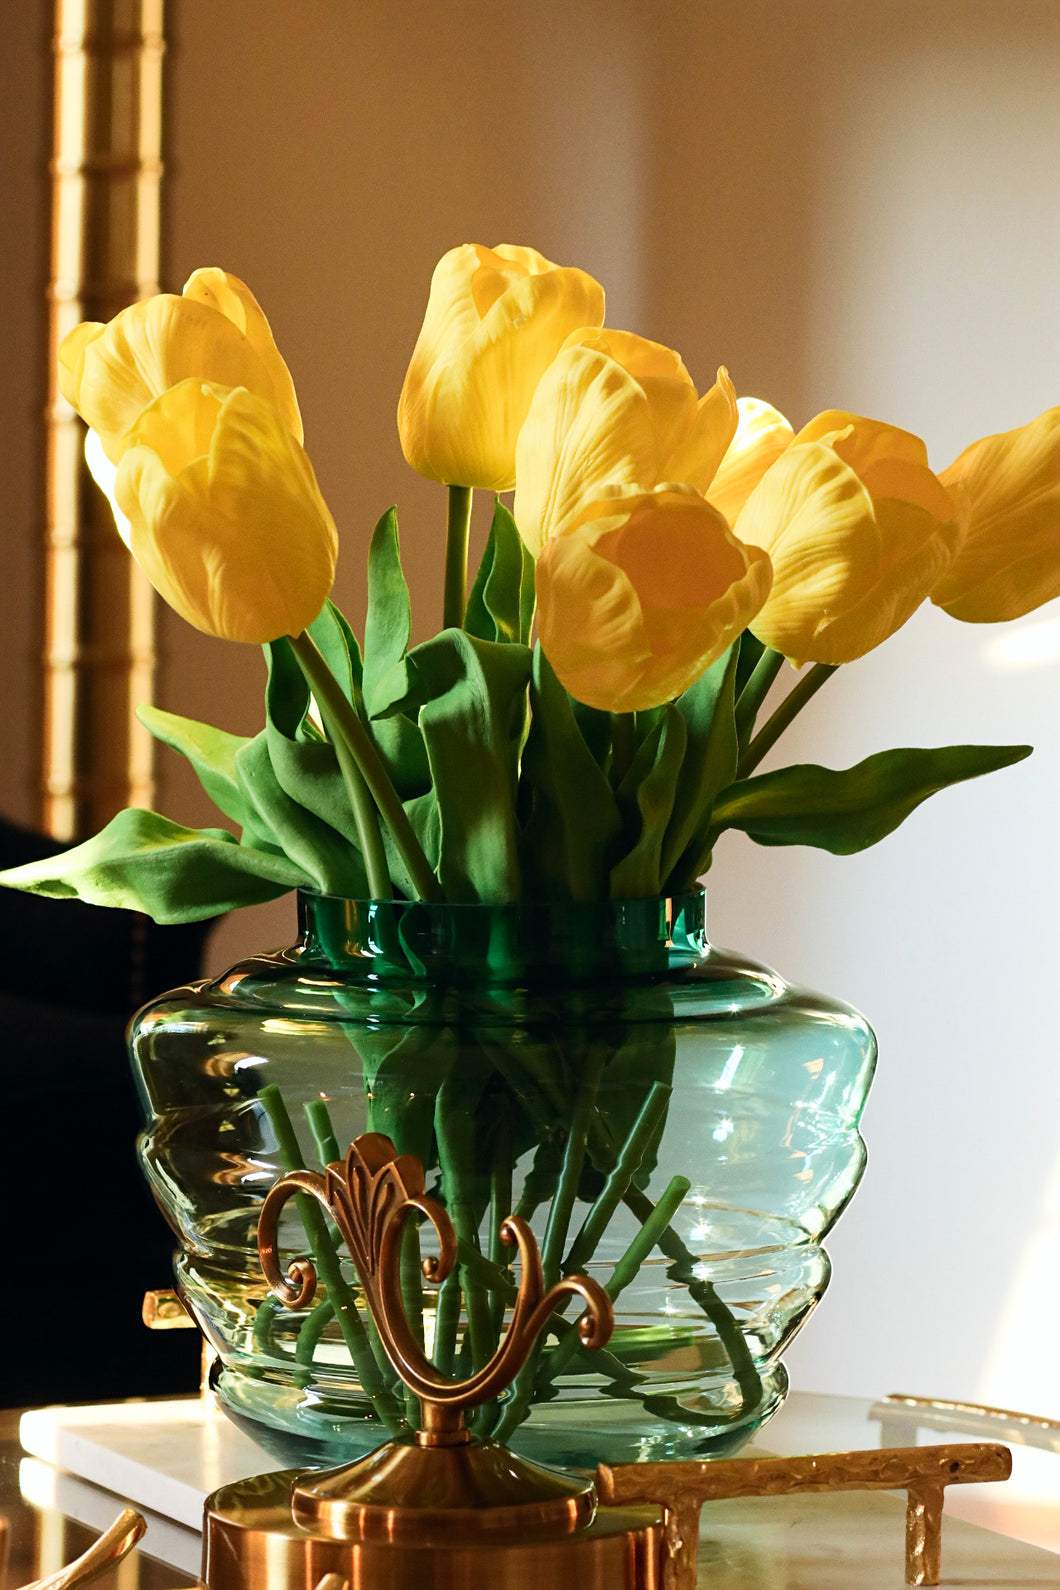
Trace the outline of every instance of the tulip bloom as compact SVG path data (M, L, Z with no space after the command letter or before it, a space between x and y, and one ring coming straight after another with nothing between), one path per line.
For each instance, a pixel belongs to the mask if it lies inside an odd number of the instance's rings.
M123 310L108 323L82 322L64 338L59 349L59 384L63 395L99 436L105 455L116 465L126 444L126 434L144 408L184 379L193 378L229 388L244 387L275 406L299 444L304 434L290 373L276 347L267 320L249 289L237 278L213 267L194 272L181 295L161 294Z
M754 397L740 397L737 403L738 421L736 432L706 491L709 500L731 523L735 523L747 499L766 471L787 449L794 437L793 429L784 416L770 404Z
M735 392L725 369L719 370L716 383L701 400L683 363L675 351L625 331L584 329L573 333L538 385L517 445L514 517L528 549L537 557L548 539L563 530L584 504L606 489L619 486L648 488L675 481L705 493L737 431L738 415Z
M419 473L443 483L505 491L515 485L515 444L539 380L572 330L602 325L605 297L599 284L580 269L556 266L532 249L500 244L494 249L467 244L447 252L434 271L426 314L400 396L398 426L404 456Z
M615 489L584 505L571 527L547 541L537 562L538 625L542 649L563 685L578 700L605 711L628 712L657 706L685 690L735 639L761 607L770 589L770 559L758 549L740 544L720 514L693 491L663 486L651 491Z
M846 413L828 411L810 423L767 471L749 497L733 528L741 540L768 550L774 569L773 591L750 627L758 638L798 664L808 660L836 665L863 655L894 633L923 601L953 557L962 537L955 500L928 467L924 443L909 433Z
M1060 408L1052 408L1024 427L981 439L968 447L940 477L946 485L962 493L967 522L965 539L961 549L931 593L931 600L955 618L970 622L992 622L1017 618L1060 594Z
M258 644L301 632L319 614L332 588L338 537L307 457L277 410L258 395L188 379L164 393L144 410L128 434L113 486L118 507L126 518L129 549L163 598L194 627L218 637Z

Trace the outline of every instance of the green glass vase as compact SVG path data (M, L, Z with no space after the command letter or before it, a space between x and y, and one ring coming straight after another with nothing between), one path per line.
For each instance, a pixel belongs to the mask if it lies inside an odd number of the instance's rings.
M876 1043L863 1017L845 1005L789 986L771 970L708 945L702 896L603 903L456 905L357 901L301 894L299 943L153 1001L134 1019L129 1046L148 1121L139 1152L154 1194L180 1240L177 1287L218 1354L213 1381L222 1406L286 1464L335 1463L364 1452L416 1419L372 1331L348 1257L309 1200L289 1202L280 1235L285 1259L313 1256L323 1284L312 1307L292 1313L268 1296L257 1259L256 1224L264 1194L295 1163L320 1168L363 1132L381 1132L425 1163L429 1193L445 1203L460 1240L460 1269L437 1291L420 1281L429 1227L407 1238L402 1267L406 1308L435 1363L451 1375L471 1374L495 1348L515 1286L511 1252L499 1238L500 1222L513 1210L530 1220L542 1252L546 1282L576 1270L596 1276L615 1301L616 1330L606 1351L581 1348L574 1309L558 1316L511 1392L476 1415L476 1430L500 1436L529 1457L570 1465L709 1456L735 1450L778 1408L787 1388L781 1355L826 1288L830 1264L820 1242L854 1192L866 1161L858 1124L875 1063Z

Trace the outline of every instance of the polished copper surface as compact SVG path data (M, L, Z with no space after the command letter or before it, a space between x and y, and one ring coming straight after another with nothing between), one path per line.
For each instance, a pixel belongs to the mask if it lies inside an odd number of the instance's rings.
M566 1535L590 1522L596 1509L593 1486L525 1461L497 1443L467 1444L434 1448L390 1443L351 1466L302 1476L292 1487L291 1510L295 1523L338 1540L439 1542L514 1531Z
M342 1541L302 1530L292 1519L289 1497L296 1474L290 1470L223 1488L207 1501L203 1578L212 1590L314 1590L325 1575L338 1574L352 1590L554 1590L661 1590L662 1530L656 1509L612 1509L598 1513L590 1524L567 1536L548 1537L534 1531L511 1535L490 1533L442 1544L432 1540Z
M787 1495L806 1491L905 1490L907 1494L905 1580L913 1585L934 1585L939 1583L943 1494L947 1485L1008 1479L1011 1472L1011 1455L1006 1447L984 1443L872 1450L794 1457L604 1466L597 1470L597 1491L601 1502L627 1504L654 1502L664 1507L666 1555L662 1590L696 1590L696 1546L701 1509L707 1501L738 1497Z

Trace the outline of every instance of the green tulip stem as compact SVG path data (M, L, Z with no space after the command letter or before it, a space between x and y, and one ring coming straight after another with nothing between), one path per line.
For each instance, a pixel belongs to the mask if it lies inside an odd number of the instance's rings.
M740 758L736 776L738 780L750 775L796 716L836 670L837 665L816 663L782 701L763 727L754 737Z
M330 1164L344 1161L330 1118L326 1103L321 1097L307 1101L303 1106L303 1112L311 1131L319 1159L325 1168Z
M472 487L451 484L448 488L448 512L443 604L443 629L462 627L466 609L468 543L472 498Z
M779 652L766 647L739 696L736 706L736 729L741 749L745 746L753 733L757 715L779 673L785 659Z
M497 1133L492 1167L489 1225L489 1261L504 1274L511 1262L512 1249L501 1241L501 1227L513 1211L511 1131L507 1115L503 1115ZM504 1314L504 1295L496 1290L490 1306L491 1320L495 1336L499 1336Z
M590 1209L567 1254L563 1268L567 1275L581 1272L590 1261L618 1205L624 1197L644 1157L648 1144L666 1112L672 1091L670 1086L656 1080L652 1086L603 1188Z
M337 731L330 714L324 714L325 729L334 747L345 787L350 800L360 841L370 895L374 899L389 899L393 893L380 827L378 812L363 775L350 749L341 733Z
M417 897L426 900L441 900L441 890L370 736L329 669L323 657L307 632L291 638L292 647L324 717L335 736L335 744L344 743L358 769L390 833L407 870Z
M742 1399L740 1413L745 1413L758 1405L762 1395L761 1381L745 1338L732 1312L720 1297L711 1282L696 1276L696 1260L675 1230L668 1224L658 1234L657 1243L662 1253L671 1261L670 1276L687 1287L690 1297L703 1311L716 1331L730 1362ZM643 1225L653 1220L658 1207L639 1189L631 1187L623 1200L629 1210Z
M384 1386L352 1293L342 1276L338 1258L332 1246L323 1212L312 1195L298 1192L295 1199L311 1249L316 1270L323 1284L361 1384L383 1422L393 1434L400 1430L400 1415L391 1395ZM279 1160L284 1171L289 1172L305 1168L293 1127L278 1087L271 1083L257 1094L275 1132Z
M579 1180L584 1166L589 1130L604 1065L604 1053L600 1044L590 1044L583 1074L575 1099L568 1133L564 1149L558 1184L550 1206L545 1229L541 1255L545 1287L550 1288L560 1279L563 1247L566 1242Z
M687 1194L691 1184L686 1177L674 1177L663 1192L649 1217L615 1265L610 1277L604 1284L604 1289L613 1304L633 1280ZM543 1368L545 1377L549 1382L562 1372L582 1344L575 1328L568 1333L548 1356Z

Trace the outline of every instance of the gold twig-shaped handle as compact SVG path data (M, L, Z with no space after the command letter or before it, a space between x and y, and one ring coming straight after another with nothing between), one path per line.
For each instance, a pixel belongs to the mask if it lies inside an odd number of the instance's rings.
M724 1461L655 1463L598 1467L596 1484L600 1500L606 1504L633 1505L652 1502L665 1508L666 1552L662 1582L663 1590L696 1590L696 1552L701 1508L706 1501L749 1496L775 1496L818 1491L900 1489L907 1491L905 1580L911 1585L938 1585L940 1574L941 1534L944 1489L952 1484L1005 1480L1011 1472L1011 1453L1001 1445L982 1443Z
M601 1285L585 1276L567 1276L546 1291L537 1243L527 1223L512 1214L500 1226L501 1241L518 1250L521 1266L520 1282L509 1328L489 1362L468 1379L456 1382L441 1377L416 1340L403 1307L400 1282L400 1253L405 1226L414 1210L424 1216L436 1231L440 1252L422 1261L424 1278L437 1286L449 1276L456 1262L457 1241L448 1213L426 1194L422 1163L412 1155L398 1156L391 1141L381 1134L365 1134L352 1143L345 1162L329 1163L324 1174L299 1170L284 1176L268 1193L259 1218L258 1241L263 1270L273 1293L290 1308L306 1307L314 1295L317 1277L311 1260L297 1260L281 1271L277 1249L278 1219L284 1203L297 1192L315 1197L336 1224L352 1259L382 1343L398 1375L422 1402L424 1427L416 1435L420 1445L456 1445L470 1439L462 1421L464 1411L497 1396L517 1375L558 1303L567 1296L579 1296L587 1306L576 1327L585 1348L601 1348L609 1340L614 1323L611 1302Z
M146 1532L146 1523L142 1516L133 1509L126 1509L104 1533L79 1557L62 1569L51 1575L30 1583L23 1590L69 1590L94 1578L111 1566L123 1560Z

